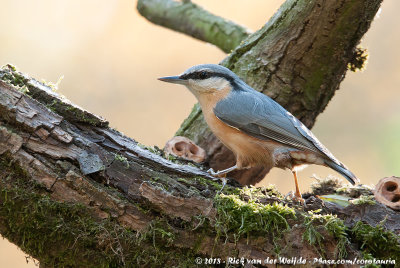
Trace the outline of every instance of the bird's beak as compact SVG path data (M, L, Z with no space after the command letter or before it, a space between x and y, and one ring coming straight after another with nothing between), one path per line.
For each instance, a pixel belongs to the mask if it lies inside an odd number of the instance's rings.
M170 76L168 77L164 77L158 78L158 80L171 83L178 84L186 84L187 80L185 80L178 77L180 76Z

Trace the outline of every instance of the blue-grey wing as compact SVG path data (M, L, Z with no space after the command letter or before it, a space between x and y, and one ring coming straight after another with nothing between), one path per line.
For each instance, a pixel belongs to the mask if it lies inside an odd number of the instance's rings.
M239 129L249 135L260 139L269 140L273 140L297 149L303 149L315 152L324 155L340 165L340 163L318 140L300 121L269 97L250 88L249 90L233 91L224 99L218 102L214 109L214 113L220 120L233 127Z

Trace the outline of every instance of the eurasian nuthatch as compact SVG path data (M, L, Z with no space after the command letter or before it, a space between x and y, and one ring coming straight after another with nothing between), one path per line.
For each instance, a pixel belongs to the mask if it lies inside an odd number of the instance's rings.
M321 144L308 128L280 105L269 97L253 89L227 68L212 64L193 66L179 76L163 77L158 80L172 83L185 85L195 96L200 103L205 120L212 131L236 156L236 165L227 169L216 172L210 169L211 175L218 176L239 169L244 169L256 166L262 166L268 168L276 167L289 169L293 172L296 188L296 197L302 199L298 186L296 173L299 167L309 164L314 164L328 166L341 174L354 185L358 180L355 175L333 156L325 146Z

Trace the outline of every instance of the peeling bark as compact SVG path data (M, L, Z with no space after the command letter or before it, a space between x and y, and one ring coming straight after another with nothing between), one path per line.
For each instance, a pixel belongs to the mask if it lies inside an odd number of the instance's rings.
M0 233L39 261L42 267L67 266L97 267L102 266L171 266L178 263L182 266L193 266L196 257L212 256L226 262L229 257L262 260L279 256L313 259L322 256L328 259L361 257L362 253L355 245L363 242L363 234L352 230L362 221L370 228L386 228L386 236L391 237L400 230L398 223L399 214L381 205L352 205L345 208L332 204L327 204L311 195L306 200L306 208L283 198L273 189L244 188L228 184L224 189L204 171L192 165L182 165L163 158L162 152L151 148L144 148L135 141L108 127L106 121L62 99L47 86L10 68L0 70L0 207ZM374 252L374 257L395 256L400 247L396 245L385 253ZM306 212L321 209L321 214L310 215ZM335 213L344 220L337 218L329 213ZM368 188L364 193L372 195ZM352 238L352 231L358 236Z
M71 119L70 109L57 109L70 105L44 85L20 73L5 69L0 72L0 77L17 77L21 80L19 85L28 85L29 95L23 93L7 82L0 81L0 155L2 159L9 158L29 174L29 179L41 187L36 193L47 197L56 202L80 204L86 207L95 221L111 219L125 228L138 232L145 230L161 215L169 221L169 226L177 241L174 247L192 249L201 237L198 254L210 255L214 253L223 258L239 253L249 257L263 257L272 256L269 250L272 246L264 238L263 243L269 244L268 249L264 251L255 244L241 241L219 245L218 249L214 249L215 233L205 235L179 228L179 223L174 226L174 218L189 223L195 218L202 217L215 221L216 213L213 198L219 186L208 185L207 179L214 179L205 172L195 167L175 164L139 146L137 142L108 127L106 121L75 106L71 106L92 119L94 124L84 123L80 120L66 120L66 113ZM17 244L26 242L20 240L23 233L13 233L7 219L0 217L1 233ZM10 175L2 174L0 188L5 189L13 187L14 180L9 180ZM57 260L48 261L44 256L36 255L28 248L22 248L44 264L55 264ZM61 254L54 249L54 256ZM196 181L201 179L202 184Z
M43 267L99 267L194 266L196 257L214 257L224 261L229 257L262 260L276 256L331 259L360 257L391 258L400 263L400 255L398 213L372 201L343 207L316 198L315 193L305 196L307 208L283 197L272 188L243 188L231 182L221 190L221 184L205 172L205 168L197 164L170 158L157 149L146 147L108 127L107 121L76 106L60 96L49 87L23 74L8 66L0 71L0 233L39 261ZM241 75L249 84L279 100L287 101L285 106L310 126L329 101L344 75L347 62L355 46L368 27L381 1L293 1L289 0L265 27L250 37L231 54L223 63ZM201 122L201 113L196 109L180 130L211 153L210 163L222 166L234 160ZM357 194L344 193L355 199L373 195L368 188ZM329 45L339 47L330 54L321 54ZM327 31L321 36L315 28ZM241 179L242 183L252 183L250 179ZM260 176L266 171L259 169Z

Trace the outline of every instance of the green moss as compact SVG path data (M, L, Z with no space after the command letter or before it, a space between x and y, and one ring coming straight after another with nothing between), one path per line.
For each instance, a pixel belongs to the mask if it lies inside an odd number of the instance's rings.
M336 189L336 193L341 194L354 198L358 198L362 195L373 195L371 186L359 184L361 185L349 185Z
M17 70L16 66L15 66L11 64L6 64L0 68L2 69L5 70L3 69L8 69L12 71L17 71Z
M329 176L325 178L323 178L315 177L317 181L312 183L311 185L312 193L315 195L321 195L334 194L338 188L340 188L344 186L343 180L333 176Z
M92 216L89 209L83 205L55 201L50 198L46 190L29 178L29 174L24 171L17 163L13 162L11 156L7 154L0 157L0 221L2 235L17 245L28 254L39 260L43 265L51 267L151 267L171 266L177 263L188 266L187 262L193 260L192 251L173 248L169 248L175 236L168 224L161 220L154 221L146 232L138 233L125 228L112 219L98 220Z
M52 110L62 115L67 119L72 120L70 121L77 122L86 123L95 126L107 126L109 123L100 119L96 116L84 110L83 110L79 107L72 104L63 102L64 101L57 100L53 100L50 105Z
M56 83L51 82L47 81L44 79L42 79L42 83L45 85L49 87L55 92L57 91L60 84L64 78L64 75L63 75L61 76L60 76Z
M167 246L170 246L173 242L175 238L175 234L171 231L171 228L162 228L165 227L159 224L152 224L151 227L150 231L152 232L153 240L153 244L156 248L156 244L159 244L156 242L156 238L158 235L161 239L163 241L167 242Z
M284 199L283 198L282 194L278 191L275 185L270 185L268 186L260 187L250 186L246 186L239 190L239 195L242 196L246 196L250 198L250 199L254 199L256 198L258 199L263 198L276 197L282 199Z
M182 165L186 165L199 168L201 167L201 164L199 164L190 160L189 160L170 154L166 155L160 148L161 152L161 154L159 154L159 155L172 162L176 164ZM157 148L159 149L158 146Z
M143 149L147 149L147 146L138 142L137 145L139 147Z
M373 195L361 195L359 198L349 201L355 205L364 205L362 204L371 205L375 205L376 203L375 199Z
M190 181L186 179L182 178L178 178L177 181L180 182L187 184L190 184Z
M365 70L368 59L368 50L361 47L357 47L354 52L353 56L350 60L347 67L348 67L349 70L354 72L361 71Z
M123 163L127 166L125 167L128 168L130 167L129 162L126 157L125 157L122 155L116 153L114 157L114 159Z
M305 108L310 110L314 109L318 109L318 103L320 97L321 87L326 86L327 83L329 83L327 79L331 74L336 72L333 68L340 68L336 64L332 64L332 60L336 59L335 54L336 49L334 44L325 46L314 53L314 56L312 60L313 64L311 68L304 70L304 76L305 82L303 86L304 96L303 100Z
M312 214L311 213L309 217L305 217L304 223L303 223L305 227L305 231L303 234L303 238L302 236L303 241L307 241L310 245L316 246L317 250L323 251L323 236L320 231L316 229L315 223L317 222L318 224L319 219Z
M29 90L26 84L26 78L16 71L16 67L10 64L1 67L0 80L1 80L13 86L19 90L21 92L25 94L29 93Z
M325 218L326 222L325 227L330 234L334 236L337 242L336 250L335 252L335 256L342 259L346 257L347 255L346 247L350 244L346 231L346 228L344 224L343 220L339 219L336 215L325 215Z
M374 227L359 221L355 225L350 231L352 238L352 242L356 242L361 250L366 254L368 254L378 259L385 260L394 260L398 266L400 262L400 236L392 232L385 229L383 222Z
M117 265L122 261L115 254L111 254L110 248L97 248L98 238L104 240L104 246L110 246L111 237L104 232L114 223L110 221L94 222L84 206L53 201L49 197L40 186L29 180L29 175L8 157L2 156L0 164L3 173L2 180L6 180L8 186L11 182L12 187L1 186L0 197L1 204L0 211L0 218L6 230L1 234L20 246L22 250L40 260L43 264L51 266L71 266L82 265L90 267L98 266L103 267L109 264ZM85 258L77 257L85 251ZM122 234L124 230L118 230ZM112 234L118 237L120 234Z
M374 258L370 253L362 252L362 258L365 260L369 260L373 261L374 259ZM367 264L365 265L360 267L365 268L381 268L382 266L378 264Z
M214 180L198 176L191 178L178 178L177 181L184 184L189 187L198 189L198 191L207 191L211 193L214 192L220 192L220 191L225 194L240 194L241 188L230 186L232 185L225 185L223 189L222 188L222 183L221 183L216 180ZM201 187L198 186L200 185Z
M245 201L241 199L238 195L226 195L222 194L215 197L215 206L217 211L217 215L214 226L217 232L217 237L224 236L227 240L231 234L236 242L241 236L261 236L270 235L275 239L281 237L281 233L290 229L288 222L288 219L295 219L295 212L293 208L277 203L264 205L259 203L252 199Z
M211 179L209 179L202 177L194 177L194 182L196 183L200 183L202 185L207 187L211 185L212 186L217 190L221 190L222 186L222 184L220 184L215 181Z
M181 162L179 158L172 155L168 155L167 157L164 152L164 151L157 146L149 146L142 144L138 142L137 145L140 148L148 151L152 153L153 154L160 156L174 163L185 165L187 163Z
M339 258L343 258L347 256L346 247L349 243L344 222L335 215L330 214L324 215L318 214L319 211L310 212L305 216L304 221L305 231L303 235L303 240L307 241L311 245L315 246L319 250L322 255L325 255L324 244L324 240L325 238L321 231L326 231L330 234L336 239L337 243L335 254L335 256Z
M161 189L167 192L169 191L170 185L166 183L162 183L165 181L161 180L159 179L161 178L153 177L155 178L150 178L152 179L148 182L152 185L159 189Z
M80 122L89 124L95 126L107 126L108 122L68 102L63 101L62 97L44 93L43 89L36 87L34 82L35 80L23 75L22 73L16 71L15 66L7 65L0 70L0 80L1 80L13 86L23 93L35 99L43 104L52 111L61 115L72 122ZM61 80L61 77L56 84L36 82L50 88L54 91Z

